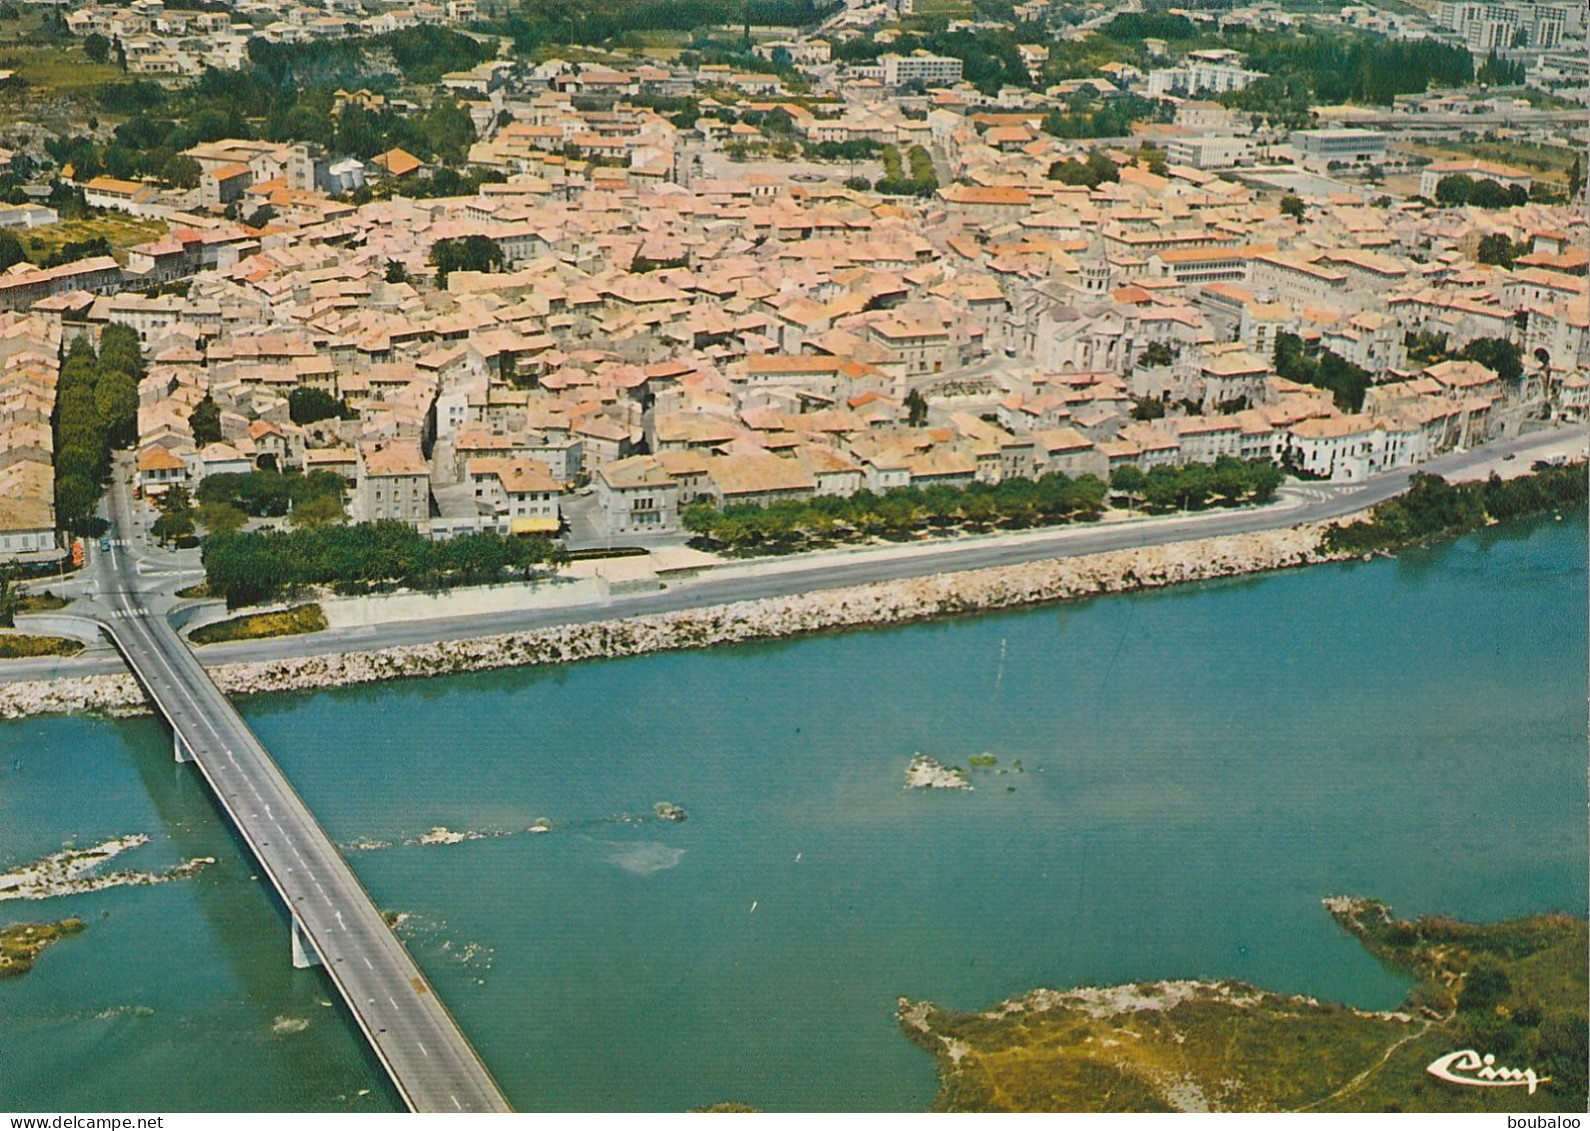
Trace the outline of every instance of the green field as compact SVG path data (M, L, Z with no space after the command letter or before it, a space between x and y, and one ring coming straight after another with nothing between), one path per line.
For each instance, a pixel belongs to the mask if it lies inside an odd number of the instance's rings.
M1576 155L1572 149L1525 142L1476 140L1471 142L1455 141L1434 145L1412 146L1413 151L1438 160L1457 158L1473 158L1510 165L1532 171L1549 174L1552 179L1565 180L1567 170Z
M969 19L974 17L974 6L972 0L915 0L912 9L912 16L924 18Z
M125 80L126 76L114 63L93 64L79 46L0 45L0 69L15 70L31 91L68 96L91 94L105 87Z
M125 249L157 238L167 232L169 226L161 221L135 218L119 212L107 211L103 215L81 220L68 220L18 233L30 260L41 262L67 244L102 238L107 240L118 260L125 262Z
M1172 982L1032 993L977 1013L957 1014L901 1000L900 1021L904 1034L936 1057L941 1087L934 1108L943 1111L1392 1111L1539 1112L1586 1110L1586 921L1565 915L1545 915L1475 926L1440 916L1400 922L1378 901L1342 898L1325 901L1335 919L1380 961L1417 979L1403 1007L1383 1014L1271 992L1239 982ZM1467 1081L1482 1079L1480 1056L1492 1056L1496 1066L1533 1074L1536 1086L1470 1086L1434 1075L1431 1068L1461 1050L1476 1050L1475 1061L1455 1068Z

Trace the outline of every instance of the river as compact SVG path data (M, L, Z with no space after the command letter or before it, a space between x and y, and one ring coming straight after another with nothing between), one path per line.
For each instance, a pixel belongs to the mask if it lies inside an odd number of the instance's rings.
M921 1110L936 1091L932 1061L898 1034L892 1011L900 995L969 1010L1035 987L1219 976L1379 1009L1397 1004L1407 986L1333 926L1319 899L1338 892L1377 896L1403 915L1441 912L1476 919L1586 907L1586 527L1583 515L1516 524L1402 556L956 620L777 643L249 700L242 709L330 833L348 855L380 907L408 914L400 931L518 1109L677 1110L730 1100L770 1109ZM205 854L219 862L189 880L0 906L0 922L81 915L89 929L43 953L32 973L0 983L0 1106L10 1110L391 1109L398 1101L319 972L291 970L283 914L191 768L174 765L161 723L66 717L0 723L0 866L134 832L154 837L115 865L155 870ZM916 750L960 766L986 751L998 764L970 770L974 792L903 790L904 767ZM504 835L431 846L408 844L433 827ZM685 822L658 819L660 800L684 807Z

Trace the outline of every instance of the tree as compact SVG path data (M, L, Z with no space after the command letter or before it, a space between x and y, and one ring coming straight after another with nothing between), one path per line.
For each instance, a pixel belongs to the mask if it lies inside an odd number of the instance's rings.
M1464 174L1453 174L1440 179L1436 187L1436 202L1448 206L1459 206L1467 204L1472 196L1475 188L1474 179Z
M169 488L159 499L161 514L151 526L150 532L162 542L173 541L192 536L195 528L195 510L186 487L176 485Z
M454 271L490 272L503 268L505 257L500 245L483 235L470 235L459 238L439 240L432 244L428 259L436 270L437 287L445 287L448 274Z
M396 260L388 260L385 268L384 281L390 284L401 284L409 281L409 275L407 270L401 262Z
M1458 354L1459 358L1476 362L1497 373L1500 380L1509 384L1517 382L1523 374L1522 352L1516 344L1504 338L1477 338L1466 344Z
M1302 221L1306 214L1306 204L1300 197L1294 194L1286 194L1280 199L1279 207L1281 214Z
M73 473L62 476L56 481L56 511L58 523L68 530L80 531L88 519L93 517L99 496L99 491L94 481L85 475Z
M1122 464L1110 473L1109 483L1110 489L1127 497L1129 502L1142 493L1147 483L1147 478L1140 468L1131 464Z
M207 394L194 408L189 419L189 425L194 437L195 444L201 447L220 442L222 438L220 423L220 409Z
M904 402L907 410L907 422L909 427L922 427L927 423L928 415L928 404L922 393L914 388L908 392Z
M351 419L355 415L345 403L319 388L301 386L290 391L288 398L290 417L294 424L304 425L331 418Z
M18 263L25 262L27 257L22 244L16 235L9 231L0 231L0 270L6 269Z
M221 502L204 502L199 505L196 516L198 524L203 527L208 534L228 534L236 532L246 523L247 517L242 511L227 503Z
M1578 196L1584 184L1584 176L1579 156L1575 155L1567 171L1568 194L1571 199Z
M1145 143L1138 149L1138 159L1151 174L1163 177L1168 175L1168 162L1164 151L1152 143Z
M202 176L202 168L195 159L184 154L179 153L174 155L161 166L159 176L167 184L175 188L192 189L198 187Z
M1476 261L1482 264L1495 265L1511 269L1516 258L1524 249L1516 244L1504 233L1492 233L1481 238L1476 253Z
M295 527L318 528L342 522L346 517L341 499L334 495L320 495L295 505L288 519Z
M1174 360L1174 355L1169 345L1163 342L1152 342L1143 350L1138 359L1138 364L1145 367L1161 367L1171 365Z
M139 399L137 383L130 374L119 370L105 368L102 360L101 369L94 392L97 413L108 445L117 448L125 448L137 440L137 418Z
M1166 410L1164 402L1158 398L1153 397L1135 398L1130 414L1134 420L1143 421L1150 421L1163 418Z
M254 210L245 221L247 226L257 229L262 229L268 226L276 217L275 209L270 204L265 204Z
M14 618L21 605L20 598L14 584L16 569L14 565L0 565L0 627L14 628Z
M112 47L111 41L101 33L95 32L85 37L83 41L83 48L90 61L97 64L103 64L109 60Z
M142 380L146 373L141 343L136 331L126 324L113 322L107 325L101 337L98 359L100 372L108 370L122 373L131 377L135 383Z

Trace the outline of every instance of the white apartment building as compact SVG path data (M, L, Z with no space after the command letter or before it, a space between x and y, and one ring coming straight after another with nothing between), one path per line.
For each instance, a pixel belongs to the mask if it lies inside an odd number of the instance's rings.
M1211 135L1205 136L1173 137L1168 141L1167 155L1169 162L1201 169L1226 168L1250 162L1255 154L1254 140L1248 137Z
M887 86L897 87L913 81L920 81L927 84L942 85L958 83L963 76L963 62L957 58L932 55L925 52L916 52L909 56L886 54L881 59L884 70L883 80Z

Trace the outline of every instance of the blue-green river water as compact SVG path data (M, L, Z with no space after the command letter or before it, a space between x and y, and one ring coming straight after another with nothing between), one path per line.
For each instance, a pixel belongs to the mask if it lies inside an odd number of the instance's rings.
M1487 919L1552 909L1586 912L1586 524L1576 516L1514 525L1400 557L944 622L762 645L251 700L242 709L337 842L389 842L348 856L380 906L408 913L405 938L517 1108L680 1110L731 1099L770 1109L923 1109L936 1090L932 1061L898 1034L893 1011L901 995L968 1010L1038 986L1223 976L1374 1008L1395 1005L1407 987L1334 927L1319 900L1340 892L1379 896L1400 912ZM32 973L0 983L0 1108L15 1109L391 1109L397 1101L320 972L291 970L283 915L191 768L177 766L158 722L49 718L0 724L0 867L134 832L154 838L115 865L154 871L197 855L219 858L196 878L0 907L0 922L81 916L89 929L43 953ZM999 766L972 771L973 793L904 791L903 769L918 749L955 765L988 751ZM432 847L404 843L436 826L513 834ZM656 819L652 805L666 799L688 810L683 824ZM544 816L553 832L521 831Z

